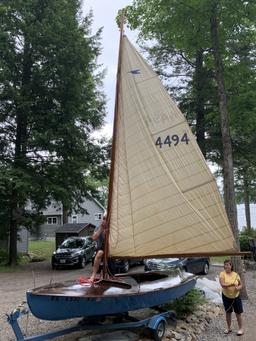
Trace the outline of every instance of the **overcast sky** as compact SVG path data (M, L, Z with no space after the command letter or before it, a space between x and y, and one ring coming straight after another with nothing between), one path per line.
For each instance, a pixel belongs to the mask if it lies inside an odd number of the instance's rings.
M118 53L119 35L119 30L115 20L118 10L132 3L132 0L84 0L83 5L83 10L86 15L92 8L94 17L92 29L94 34L100 27L103 27L102 39L101 41L103 50L99 61L106 69L107 73L104 82L104 91L107 97L107 112L106 123L104 131L110 138L112 131L112 125L114 109L115 92L116 74ZM130 40L134 43L136 42L136 34L125 28L125 31Z

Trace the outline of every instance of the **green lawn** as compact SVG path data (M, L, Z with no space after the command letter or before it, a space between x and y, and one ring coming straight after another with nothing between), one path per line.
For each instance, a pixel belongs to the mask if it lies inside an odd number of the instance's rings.
M220 256L216 257L210 257L210 260L211 264L222 264L223 266L224 260L225 260L229 258L228 256Z
M43 258L47 260L50 260L52 254L55 249L55 241L53 240L38 240L34 241L29 241L29 253L32 253L41 258Z
M43 240L39 240L37 241L29 241L29 248L28 252L34 255L34 257L38 258L42 260L50 260L52 254L55 249L55 241ZM18 272L22 271L22 267L19 266L13 267L6 266L1 264L0 267L0 273L13 272ZM19 254L19 259L18 261L20 265L28 263L30 260L28 256L23 255Z

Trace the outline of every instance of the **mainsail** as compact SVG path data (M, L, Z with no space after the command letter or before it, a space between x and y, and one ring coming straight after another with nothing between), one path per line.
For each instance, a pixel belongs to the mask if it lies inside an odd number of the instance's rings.
M114 257L180 256L202 254L231 254L238 251L215 180L208 167L186 120L161 83L157 75L136 50L124 35L121 39L121 50L119 84L117 93L118 109L115 126L115 143L111 200L109 209L109 256Z

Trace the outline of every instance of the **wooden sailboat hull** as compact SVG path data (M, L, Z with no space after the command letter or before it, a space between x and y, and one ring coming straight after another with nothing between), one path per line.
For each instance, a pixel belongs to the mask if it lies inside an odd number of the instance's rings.
M27 301L31 311L36 317L46 320L60 320L78 317L87 317L103 315L111 315L140 309L160 305L182 296L194 287L196 282L196 278L192 276L188 276L185 280L180 280L179 276L172 277L168 276L160 278L156 276L155 281L151 272L149 276L149 280L147 280L147 273L130 276L122 276L122 281L131 285L130 289L118 287L109 283L96 283L92 285L83 285L73 282L65 282L61 284L57 284L34 289L27 292ZM144 277L140 281L140 275Z

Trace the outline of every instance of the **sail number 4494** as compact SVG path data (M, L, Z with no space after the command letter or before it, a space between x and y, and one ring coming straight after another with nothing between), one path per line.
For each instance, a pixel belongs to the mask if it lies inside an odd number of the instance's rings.
M168 135L164 138L158 137L156 140L155 145L161 148L164 146L169 146L170 148L173 144L173 146L177 146L180 143L184 143L188 144L189 143L189 139L186 132L182 136L176 135L178 134Z

